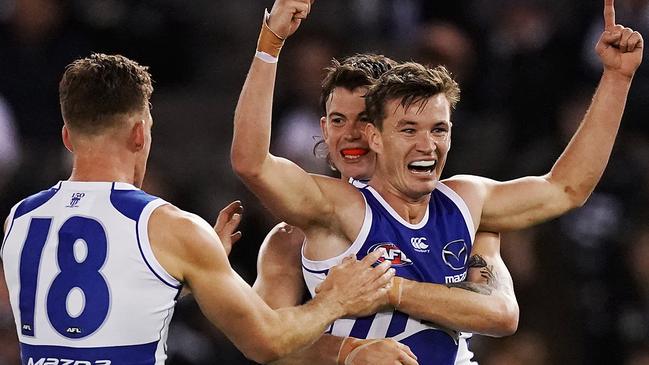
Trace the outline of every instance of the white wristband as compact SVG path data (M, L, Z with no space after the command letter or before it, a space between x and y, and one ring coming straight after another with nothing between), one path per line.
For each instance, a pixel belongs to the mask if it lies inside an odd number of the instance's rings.
M255 56L257 58L263 61L264 62L272 64L278 62L278 57L275 57L265 52L261 51L256 51Z

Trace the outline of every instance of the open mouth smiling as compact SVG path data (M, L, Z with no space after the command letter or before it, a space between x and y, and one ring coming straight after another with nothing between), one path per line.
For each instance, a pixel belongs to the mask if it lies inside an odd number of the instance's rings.
M407 165L408 169L411 173L418 174L424 174L428 175L433 173L437 162L436 160L421 160L419 161L414 161Z

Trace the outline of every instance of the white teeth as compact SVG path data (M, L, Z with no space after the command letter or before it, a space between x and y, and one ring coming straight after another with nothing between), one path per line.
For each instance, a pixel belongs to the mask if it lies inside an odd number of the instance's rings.
M352 160L357 159L363 156L359 155L349 155L343 154L343 156L345 159L349 159Z
M435 166L436 161L417 161L410 163L411 166L422 167L427 168L425 167L430 167L431 169L434 165Z

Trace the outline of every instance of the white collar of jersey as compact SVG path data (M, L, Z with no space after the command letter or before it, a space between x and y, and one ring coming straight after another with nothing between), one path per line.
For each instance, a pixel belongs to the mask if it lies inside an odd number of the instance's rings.
M427 203L426 211L423 217L419 223L412 224L404 220L384 199L375 189L368 185L367 188L374 196L378 201L386 210L393 218L406 227L413 229L419 229L423 227L427 224L429 217L429 206Z
M99 182L77 181L68 181L60 181L52 188L59 190L80 190L89 191L112 190L140 190L131 184L122 182Z

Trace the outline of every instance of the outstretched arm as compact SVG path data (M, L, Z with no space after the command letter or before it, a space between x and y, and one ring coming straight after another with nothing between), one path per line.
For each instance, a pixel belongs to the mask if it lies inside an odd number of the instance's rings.
M583 205L599 181L608 162L623 114L628 93L634 74L642 59L643 41L639 33L615 23L613 0L605 0L604 12L605 28L596 46L596 50L603 64L603 74L590 106L579 128L548 174L540 177L528 177L502 183L473 177L458 177L457 180L477 185L484 202L480 226L480 230L497 231L523 228L558 216L573 208Z
M271 230L262 244L259 255L257 267L258 275L253 287L269 306L274 309L295 306L301 303L306 293L301 270L301 249L304 238L303 233L297 228L290 226L285 223L280 223ZM391 365L397 363L408 365L417 365L416 357L407 346L388 339L366 340L339 337L324 334L312 345L274 362L273 365L336 365L346 363L356 365Z
M513 334L517 330L519 311L514 293L512 279L499 253L500 239L498 234L478 232L469 261L468 281L446 285L417 282L395 277L396 285L391 293L390 300L395 308L414 317L426 320L450 329L493 336L504 336Z
M162 206L154 211L149 221L149 235L155 255L167 271L190 288L207 318L213 323L248 357L258 362L268 362L284 356L309 344L319 337L329 323L338 317L356 312L361 315L386 305L386 285L393 274L387 265L371 266L378 258L380 254L358 261L349 258L330 272L331 280L323 282L320 293L314 299L302 306L272 310L263 301L231 268L216 234L208 223L197 217L171 206ZM349 280L349 276L357 278L353 282Z

